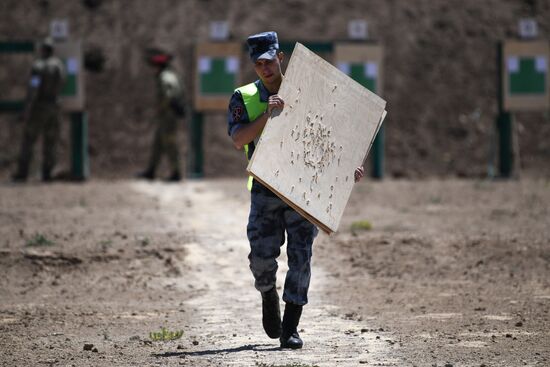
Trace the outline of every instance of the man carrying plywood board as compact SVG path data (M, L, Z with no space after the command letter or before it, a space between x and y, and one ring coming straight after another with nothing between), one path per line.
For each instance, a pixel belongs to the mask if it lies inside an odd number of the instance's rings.
M251 192L251 209L247 229L247 233L251 248L249 256L250 266L255 279L255 286L262 294L263 327L269 337L280 339L281 348L299 349L303 344L297 330L303 307L307 302L307 295L311 273L310 268L313 241L318 232L318 228L301 214L305 213L292 205L278 193L267 188L256 175L254 180L249 180L249 188ZM247 40L250 56L259 79L255 82L237 89L231 98L228 117L228 132L232 139L236 148L244 150L248 160L252 159L255 147L269 118L276 113L280 114L294 108L292 99L287 102L278 94L283 79L281 68L284 56L279 50L278 40L275 32L267 32L250 36ZM286 304L283 318L281 322L278 294L276 288L277 257L285 240L285 230L287 238L288 272L285 280L283 300ZM321 172L333 157L325 155L325 151L337 151L338 146L326 145L323 151L313 152L306 158L302 155L303 160ZM322 122L315 120L321 126L321 130L316 126L306 132L311 139L322 141L332 132L322 128ZM354 181L360 180L365 173L361 165L354 172ZM249 164L250 173L255 174L251 166L262 166L263 159L255 160ZM285 167L269 168L278 178L279 172L284 177ZM304 95L316 91L303 89ZM301 133L293 129L291 134L297 136ZM300 159L296 150L296 161ZM318 178L324 176L318 172ZM291 126L286 132L290 134ZM272 152L277 155L281 152Z

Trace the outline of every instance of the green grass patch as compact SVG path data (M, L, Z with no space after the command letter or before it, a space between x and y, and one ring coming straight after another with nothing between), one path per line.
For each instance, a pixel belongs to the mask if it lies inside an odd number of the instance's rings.
M107 240L101 240L99 243L100 246L105 247L111 246L113 243L113 241L109 239Z
M350 228L352 232L363 231L367 231L372 229L373 227L370 221L366 220L362 220L360 221L356 221L352 223Z
M151 242L151 240L147 237L137 237L138 243L142 246L148 246Z
M26 241L26 246L29 247L40 247L51 246L55 245L55 243L42 234L35 234L34 236Z
M164 328L161 328L160 332L150 332L149 336L152 341L168 341L175 340L181 338L183 334L183 330L171 331L163 327Z

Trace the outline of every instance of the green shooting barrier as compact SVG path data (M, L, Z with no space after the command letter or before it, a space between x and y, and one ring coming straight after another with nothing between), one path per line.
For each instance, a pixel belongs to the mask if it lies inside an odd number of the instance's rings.
M376 78L366 77L364 69L364 64L350 64L350 77L366 88L376 93Z
M66 80L61 91L61 95L64 96L75 96L77 93L77 75L75 74L68 74L66 78Z
M200 92L205 95L212 94L223 94L232 93L235 88L236 82L236 74L227 70L227 66L228 60L225 58L212 58L208 60L210 67L208 71L201 71L200 76Z
M35 44L31 41L0 41L0 53L6 54L29 53L33 53L35 50ZM23 98L20 100L0 100L0 112L18 112L23 110L25 104Z
M509 90L510 94L546 94L546 70L539 70L536 66L536 59L531 57L524 57L519 58L517 71L509 71Z
M372 148L372 168L371 177L379 179L383 179L384 173L384 126L381 126L373 143ZM373 71L369 76L367 70L369 66L363 63L351 63L349 66L349 76L363 86L376 94L377 86L376 72ZM372 64L373 66L377 64Z

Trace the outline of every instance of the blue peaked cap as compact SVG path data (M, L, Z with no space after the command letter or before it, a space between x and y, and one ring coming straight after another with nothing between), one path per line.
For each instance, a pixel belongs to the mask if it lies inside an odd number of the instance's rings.
M267 59L271 60L275 58L279 47L277 33L273 31L256 34L248 37L247 42L250 57L253 62L255 62L259 59Z

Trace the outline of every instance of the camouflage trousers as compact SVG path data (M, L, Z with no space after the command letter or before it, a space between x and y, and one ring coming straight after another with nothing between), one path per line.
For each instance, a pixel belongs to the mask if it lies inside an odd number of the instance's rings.
M27 177L33 156L34 145L39 136L43 135L42 149L43 147L42 175L48 177L56 164L56 152L59 139L60 130L59 111L58 105L54 103L37 102L30 112L29 117L25 122L22 143L18 161L17 176Z
M283 297L284 302L300 305L305 305L308 301L307 295L311 276L311 268L312 246L314 239L318 233L317 227L312 224L270 191L259 183L254 181L251 192L251 207L247 229L247 233L251 250L249 256L250 268L255 279L255 288L261 292L269 291L276 283L276 273L278 268L277 259L280 254L280 248L285 242L285 233L286 231L287 243L288 271L285 279Z
M178 128L178 119L174 116L167 114L161 114L158 118L158 125L154 136L152 149L148 169L154 172L158 166L163 155L166 154L172 171L179 171L180 162L177 138Z

